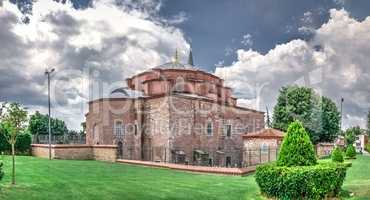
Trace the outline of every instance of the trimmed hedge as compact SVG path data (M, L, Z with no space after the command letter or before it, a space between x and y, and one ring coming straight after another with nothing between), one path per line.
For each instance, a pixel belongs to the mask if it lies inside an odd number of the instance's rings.
M302 166L294 167L278 166L274 163L260 166L258 166L255 176L257 184L258 184L262 193L268 197L272 197L280 199L322 199L328 196L334 196L339 193L346 174L347 164L332 163L325 163L312 166Z
M353 145L349 145L346 150L346 157L351 158L355 158L356 156L356 151L354 146Z
M338 162L342 163L344 161L343 154L343 153L340 148L336 147L333 151L331 157L333 162Z
M308 134L300 121L295 121L289 125L286 136L285 136L283 141L281 147L277 163L278 166L308 166L315 165L317 162L313 145Z

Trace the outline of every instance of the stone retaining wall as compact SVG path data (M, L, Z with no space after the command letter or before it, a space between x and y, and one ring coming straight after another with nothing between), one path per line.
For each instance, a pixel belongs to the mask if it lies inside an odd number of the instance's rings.
M115 162L116 158L116 152L117 146L115 145L58 145L51 145L51 157L54 159L87 160L98 160ZM32 155L38 157L49 158L49 145L45 144L32 144Z
M92 148L93 156L95 160L108 161L115 162L117 158L117 146L115 145L93 145Z

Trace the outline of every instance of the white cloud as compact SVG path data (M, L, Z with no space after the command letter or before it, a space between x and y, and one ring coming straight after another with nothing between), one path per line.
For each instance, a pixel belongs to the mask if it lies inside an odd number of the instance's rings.
M159 18L157 14L161 6L161 1L145 1L135 2L127 0L118 5L108 0L94 2L93 7L80 10L74 9L70 3L63 4L48 0L40 0L33 3L33 14L28 16L30 20L29 24L22 23L22 15L15 5L5 1L0 11L0 28L0 40L2 47L0 51L0 70L1 74L0 89L3 98L10 101L19 101L32 109L42 109L46 104L46 93L44 71L46 67L56 67L56 72L52 86L53 110L54 115L64 119L71 128L78 128L83 120L88 100L101 94L96 92L97 85L101 85L105 88L109 88L113 85L123 85L125 78L138 72L171 60L176 48L181 50L184 59L189 46L181 30L170 25L166 19ZM173 23L180 23L185 20L186 15L182 14L173 18ZM95 88L92 95L88 88Z
M245 46L250 48L253 44L253 42L252 35L248 33L248 34L243 35L241 43L242 44Z
M315 31L314 22L314 16L312 12L310 11L306 11L300 19L300 23L301 25L298 29L298 31L304 34L310 34Z
M279 88L285 85L294 84L292 83L311 86L320 93L330 97L337 102L343 96L345 100L344 109L345 116L344 125L346 127L358 124L364 126L363 119L370 105L370 86L368 82L370 79L370 69L368 65L370 52L370 16L362 21L358 21L350 16L345 10L330 10L330 20L314 31L314 39L309 42L301 40L293 40L284 44L278 45L267 53L263 55L255 51L239 49L237 52L239 59L230 66L222 68L216 68L215 74L225 78L227 84L234 88L236 93L241 97L251 100L251 98L260 98L257 108L263 110L266 105L272 108L275 104ZM320 51L316 50L319 45Z

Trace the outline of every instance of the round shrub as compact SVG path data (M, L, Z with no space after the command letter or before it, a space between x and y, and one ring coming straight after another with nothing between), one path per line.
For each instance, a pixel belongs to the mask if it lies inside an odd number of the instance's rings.
M312 166L299 166L295 167L277 166L273 164L258 166L255 177L262 193L268 197L271 197L281 199L322 199L328 196L335 196L339 193L345 177L346 175L346 165L339 163L325 163Z
M342 163L344 161L343 154L340 148L336 147L333 151L331 157L331 158L333 162L338 162Z
M315 154L313 145L308 135L303 126L299 121L295 121L288 126L287 134L284 139L281 148L277 162L277 166L311 166L316 164L317 162Z
M353 145L349 145L346 150L346 157L351 158L355 158L356 156L356 151Z

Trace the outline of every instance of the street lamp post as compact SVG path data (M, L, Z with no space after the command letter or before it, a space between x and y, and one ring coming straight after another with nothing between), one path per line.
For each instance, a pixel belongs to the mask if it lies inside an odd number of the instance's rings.
M342 131L342 109L344 100L343 96L341 99L340 110L340 131Z
M49 71L46 68L45 73L46 77L47 75L48 81L48 132L49 136L48 140L49 150L49 160L51 160L51 112L50 95L50 74L54 72L55 70L54 68Z

